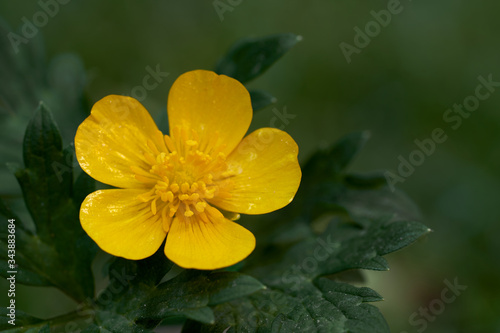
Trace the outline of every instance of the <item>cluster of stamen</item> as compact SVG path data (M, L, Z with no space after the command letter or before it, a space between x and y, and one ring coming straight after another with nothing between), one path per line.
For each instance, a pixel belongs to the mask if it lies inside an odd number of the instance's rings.
M176 127L173 132L173 137L166 135L161 140L166 144L158 147L151 141L147 143L151 151L144 154L144 158L152 166L148 173L138 167L132 167L137 180L152 186L150 190L138 196L141 201L150 203L150 208L153 215L161 212L164 228L168 232L171 218L180 214L188 219L197 213L202 221L209 222L205 211L211 208L206 201L216 197L227 197L231 195L218 186L216 180L230 176L227 167L225 154L221 151L225 146L218 144L218 135L214 135L204 146L200 145L197 133Z

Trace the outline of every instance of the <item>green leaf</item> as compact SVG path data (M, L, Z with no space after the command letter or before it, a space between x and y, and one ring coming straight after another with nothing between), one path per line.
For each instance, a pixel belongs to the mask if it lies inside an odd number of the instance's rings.
M70 153L62 151L62 139L57 128L54 123L51 115L44 105L40 104L26 130L24 139L23 150L25 169L18 170L16 174L22 188L26 204L37 226L37 232L43 237L49 237L52 228L51 223L54 207L65 205L59 201L65 202L70 198L73 179L72 170L67 165L66 159L71 159Z
M93 275L90 266L96 252L96 246L84 232L79 222L79 208L83 195L73 190L72 149L62 149L62 139L49 111L44 105L40 104L26 130L24 142L24 160L25 168L21 168L16 171L16 176L21 187L26 205L35 224L36 230L34 234L23 227L22 221L17 221L16 225L20 226L16 231L16 263L23 268L19 270L18 282L33 285L45 285L57 287L79 302L94 295ZM0 266L6 265L8 259L5 253L1 253ZM1 234L0 243L7 243L7 234ZM84 186L79 192L89 189ZM4 210L4 215L10 213ZM2 270L2 275L7 274Z
M280 58L299 41L301 40L301 37L290 33L267 36L260 38L246 38L239 41L234 44L223 58L218 61L215 71L219 74L224 74L234 78L243 83L250 81L264 72L275 62Z
M361 269L384 270L388 268L387 263L382 256L408 245L429 231L427 227L415 222L391 222L387 220L369 221L362 225L333 220L320 236L308 238L291 247L281 259L265 266L250 268L247 273L260 279L269 289L215 307L215 324L204 324L188 322L183 332L221 332L230 326L229 332L237 332L243 329L250 332L389 332L388 326L377 308L365 303L382 300L379 294L368 288L357 288L348 284L329 280L324 277L351 269Z
M264 108L272 104L276 103L277 99L267 92L266 91L258 90L252 90L250 91L249 91L251 99L252 105L253 110L254 112Z
M209 305L215 305L223 303L248 295L265 288L264 285L252 277L235 272L214 272L204 279L211 281L206 284L211 290ZM205 283L204 281L200 281L201 285Z
M389 266L383 256L409 245L430 231L427 227L418 222L404 220L414 208L409 200L404 201L399 193L391 193L379 175L345 175L347 167L366 142L368 136L366 132L350 134L340 140L331 150L315 153L303 169L303 182L294 202L300 209L287 208L275 213L272 219L276 228L268 238L256 237L262 241L254 259L250 258L242 272L254 277L266 285L267 289L214 307L215 323L211 324L188 321L183 332L236 332L243 330L253 332L390 332L387 324L377 308L366 303L381 300L381 296L369 288L357 288L348 284L329 280L341 277L344 272L358 269L387 270Z
M393 191L388 187L384 176L381 172L371 173L366 175L346 173L348 166L364 146L369 138L369 132L360 132L350 134L340 139L331 149L317 152L308 160L302 169L303 173L302 184L293 202L301 209L300 214L307 220L313 220L325 214L347 215L356 220L360 218L370 218L375 219L393 215L395 219L419 220L421 216L417 207L405 194L397 190Z
M215 272L211 273L187 271L173 280L159 285L154 292L149 294L143 302L144 306L139 310L133 313L139 321L162 320L168 318L181 316L203 322L213 322L214 319L212 311L209 306L215 305L248 295L264 288L260 282L251 277L235 272Z
M303 283L308 286L307 293L292 296L279 290L265 290L254 294L243 300L226 303L215 308L217 316L215 324L209 325L188 321L182 332L241 332L342 332L389 332L388 326L378 309L366 303L382 299L377 293L368 288L357 288L350 285L322 278L314 283L309 282Z
M211 307L246 296L264 288L263 284L251 277L237 272L210 272L190 270L184 270L178 275L178 268L166 259L162 248L153 256L144 260L134 261L116 259L110 267L110 285L95 302L95 324L102 329L112 332L142 332L141 329L151 329L157 326L164 319L187 318L206 323L211 323L215 320ZM175 277L163 282L165 275ZM175 270L176 274L169 274L169 270Z
M413 220L419 220L421 217L420 211L413 201L404 193L398 190L392 191L387 187L361 190L357 188L346 187L341 195L336 198L336 204L344 207L351 217L355 219L362 218L380 218L384 216L392 216L396 219Z
M330 150L324 151L319 151L312 156L304 166L303 171L306 176L313 178L307 183L313 183L327 179L331 179L341 172L344 171L354 158L364 146L370 137L370 133L366 131L349 134L340 139Z
M430 231L427 227L417 222L399 221L395 222L385 219L370 221L364 221L365 225L349 222L343 222L338 219L333 219L329 224L326 230L319 236L313 236L301 241L289 249L279 262L272 263L267 266L259 267L249 271L250 275L257 277L268 286L274 286L282 288L295 289L295 285L302 280L313 279L321 276L334 274L350 269L387 270L388 266L382 256L406 246L412 243L417 239Z

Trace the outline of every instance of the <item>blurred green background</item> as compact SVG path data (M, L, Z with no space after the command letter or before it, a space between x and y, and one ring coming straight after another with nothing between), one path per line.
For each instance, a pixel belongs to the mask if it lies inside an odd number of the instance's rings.
M87 73L82 84L91 104L108 94L131 94L135 86L141 86L148 67L170 73L141 101L160 124L165 125L168 90L177 76L192 69L211 69L232 43L243 37L290 32L303 36L303 40L265 74L250 83L249 88L265 89L278 98L275 108L296 116L284 128L299 144L301 161L305 160L316 148L329 146L345 133L368 129L373 136L353 167L353 171L387 170L397 173L400 155L406 158L417 148L413 140L429 138L434 128L442 128L448 137L404 182L398 184L421 208L423 222L434 230L432 234L408 249L388 257L392 270L388 272L368 272L366 284L384 295L385 301L377 304L385 315L393 332L500 332L500 244L497 240L500 229L500 112L500 89L494 92L455 130L442 119L445 111L475 93L479 75L500 82L500 43L496 35L500 30L500 3L486 0L401 1L399 14L392 15L390 22L371 38L369 45L352 54L348 64L339 45L343 42L354 45L355 27L364 30L366 24L374 20L371 11L380 12L396 1L310 1L220 0L230 9L219 15L212 1L88 1L68 1L41 29L47 54L46 66L50 66L50 59L68 51L79 56ZM75 304L53 291L36 288L20 288L19 300L27 312L44 317L62 312ZM35 1L2 1L0 5L0 15L15 30L22 28L24 16L30 20L42 7ZM453 301L430 316L425 325L413 313L436 304L447 281L455 281L468 287ZM68 109L55 115L67 143L71 142L77 126L84 118L84 113ZM2 177L2 194L14 197L20 192L13 176ZM255 115L252 128L270 126L273 106ZM11 145L13 162L20 162L22 137L26 123L19 121L17 144ZM1 280L2 291L7 284Z

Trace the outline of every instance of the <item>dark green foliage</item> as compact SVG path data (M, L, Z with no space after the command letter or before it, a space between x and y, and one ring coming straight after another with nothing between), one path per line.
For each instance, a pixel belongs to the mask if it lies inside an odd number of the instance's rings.
M23 284L53 286L57 287L76 300L81 301L94 295L94 287L93 276L89 268L97 249L95 245L81 228L78 217L82 194L74 191L73 185L72 154L71 149L62 149L62 139L50 113L43 104L40 104L26 130L23 147L25 168L16 168L15 174L21 187L26 205L34 222L36 230L34 232L26 228L20 220L16 219L16 261L19 268L18 282ZM6 242L7 220L2 219L1 240L3 246L7 247ZM7 265L8 256L1 252L2 266ZM13 216L4 206L2 214L9 218ZM5 269L0 274L7 274Z
M224 270L210 271L185 270L176 266L165 257L162 246L151 258L134 261L114 257L107 268L109 283L103 290L95 292L91 265L98 247L83 231L78 218L80 204L88 194L95 190L95 181L82 171L75 178L74 148L70 145L64 148L63 139L46 105L41 102L27 126L22 147L24 167L9 164L20 185L26 207L34 223L23 221L0 199L0 209L0 246L7 249L8 219L16 219L16 262L19 268L16 277L18 284L56 287L78 302L78 308L73 312L47 320L34 318L18 310L16 327L9 325L6 309L2 310L0 329L10 332L51 332L79 330L86 332L150 332L161 323L185 322L184 332L355 332L368 333L389 332L388 326L378 309L368 303L382 300L381 296L370 288L353 286L340 278L343 272L355 270L388 270L388 265L383 256L407 246L430 230L418 222L419 214L412 202L400 192L389 190L381 173L351 174L347 172L350 163L369 138L367 131L346 136L330 149L316 152L304 165L302 183L294 201L286 208L262 217L264 228L254 230L258 243L256 250L247 260ZM257 39L244 39L235 44L217 64L217 71L247 83L264 72L301 39L294 34L280 34ZM39 101L37 90L47 86L47 77L37 44L33 42L33 53L22 63L5 49L0 55L5 60L0 69L20 90L13 91L10 86L0 85L0 93L10 97L8 103L0 107L26 108L22 100ZM81 81L84 77L75 64L65 57L56 59L49 84L56 97L54 104L68 106L68 113L87 108L81 100ZM266 91L252 90L250 94L254 111L275 103L276 99ZM35 91L28 91L26 83L8 66L38 69L33 76ZM0 274L8 278L9 256L0 251ZM1 114L8 121L13 120L7 114Z

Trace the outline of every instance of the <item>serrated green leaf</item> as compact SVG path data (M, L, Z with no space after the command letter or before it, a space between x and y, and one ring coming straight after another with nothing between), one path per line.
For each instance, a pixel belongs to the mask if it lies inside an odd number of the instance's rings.
M254 278L235 272L215 272L211 273L193 272L186 272L170 282L159 285L154 293L149 296L144 302L146 305L136 314L140 320L149 319L163 319L176 316L182 316L204 322L213 322L214 318L212 312L208 306L223 303L255 292L264 288L262 284Z
M143 260L133 261L117 258L109 267L110 285L99 297L95 302L94 307L96 316L95 324L112 332L120 332L126 327L133 332L137 332L141 329L150 329L156 327L163 319L186 318L207 323L214 322L212 306L246 296L264 288L260 282L253 278L237 272L210 272L190 270L183 270L178 274L179 268L171 263L165 256L161 248L156 254L149 258ZM164 282L164 275L172 275L173 277ZM169 270L175 270L176 274L168 274ZM115 316L122 319L113 321Z
M365 175L359 174L346 174L346 170L352 160L365 145L369 137L368 131L350 134L342 138L331 149L315 153L306 163L302 169L303 173L302 183L294 201L301 209L300 213L306 220L313 220L325 214L336 214L340 216L344 215L356 220L364 218L377 219L392 215L396 219L417 220L421 217L418 208L405 194L397 190L393 191L387 187L386 180L382 173L373 173Z
M206 286L212 290L209 301L209 305L215 305L223 303L248 295L265 288L263 284L254 278L237 272L215 272L210 275L210 283Z
M395 219L404 220L416 220L422 218L418 208L408 196L399 190L391 191L388 187L384 187L375 189L367 189L361 190L349 187L344 189L341 195L335 199L337 204L345 208L353 219L368 218L374 219L392 215Z
M280 58L301 39L301 37L290 33L267 36L260 38L246 38L239 41L234 44L223 58L219 60L216 66L215 72L232 77L243 83L250 81L264 72L275 62Z
M298 306L290 313L286 315L282 314L273 321L272 328L272 332L293 332L297 331L306 332L337 332L376 333L389 332L389 328L380 312L374 306L364 303L381 300L380 295L368 288L357 288L348 284L331 281L327 279L320 279L315 283L315 287L321 292L321 296L311 297L307 297L301 302L303 306Z
M331 221L327 229L319 236L306 238L290 248L280 260L261 267L248 268L247 273L258 278L267 285L268 289L215 307L215 324L204 324L188 322L183 332L220 332L230 327L227 332L237 332L243 329L249 332L382 332L389 332L388 326L378 309L365 303L381 300L381 296L369 288L357 288L347 284L329 280L322 277L352 269L366 269L383 270L388 268L387 263L382 256L408 245L430 230L418 222L393 222L385 220L364 221L360 224L342 222L338 220Z
M23 145L24 169L17 170L16 175L23 191L25 202L37 226L37 233L44 237L48 238L52 229L51 220L54 213L54 208L64 205L70 198L73 178L71 169L65 159L71 158L68 152L62 152L62 139L50 113L43 104L39 105L26 130ZM58 167L64 167L66 168L60 171Z
M189 321L185 327L184 332L236 332L241 330L255 332L389 332L388 326L377 308L365 303L381 300L381 296L369 288L357 288L344 283L330 281L324 277L337 278L341 273L355 269L388 270L388 264L383 256L410 244L429 231L422 223L403 220L414 214L412 201L405 201L399 192L392 193L385 185L385 179L378 174L366 175L346 175L347 167L369 138L366 132L349 134L327 151L315 153L303 169L303 180L294 202L297 208L288 207L274 214L272 218L275 228L272 233L261 241L261 248L255 259L248 261L242 271L262 281L268 289L237 300L214 307L216 319L215 324L202 324Z
M304 281L304 289L308 292L293 296L277 289L265 290L254 294L244 299L223 304L215 308L216 316L216 322L211 325L197 323L190 321L185 325L183 332L238 332L242 331L249 332L349 332L389 332L387 324L377 308L365 303L381 299L377 293L368 288L357 288L347 284L333 281L323 278L314 283L310 281Z
M306 239L291 247L279 262L271 263L267 266L256 268L247 273L256 277L266 285L282 289L286 288L292 291L299 287L302 281L309 280L322 276L333 274L350 269L360 269L383 270L388 269L387 263L382 256L395 251L410 244L423 235L429 232L428 228L417 222L395 222L385 219L366 222L366 226L352 223L345 223L336 219L331 221L327 229L319 236Z
M82 193L78 194L76 200L73 188L72 157L72 148L62 150L62 139L50 113L41 103L26 130L24 142L24 156L25 168L16 170L16 176L21 187L26 205L36 226L36 234L29 233L21 228L16 236L16 261L21 268L18 282L27 284L55 286L76 300L81 301L88 297L93 297L94 282L90 266L97 248L80 226L78 214ZM0 242L5 242L7 235L2 235ZM0 258L7 259L2 252ZM0 261L2 265L6 261Z
M295 206L300 207L301 211L297 214L304 216L307 220L312 220L326 212L345 212L345 208L338 203L338 198L342 196L346 189L346 184L343 180L345 176L345 170L353 159L365 145L370 136L368 132L359 132L349 134L340 139L333 147L327 150L319 151L311 156L302 169L303 174L301 185L294 200Z
M266 91L258 90L251 90L249 91L250 95L252 104L252 108L254 112L264 108L272 104L276 103L277 99Z

